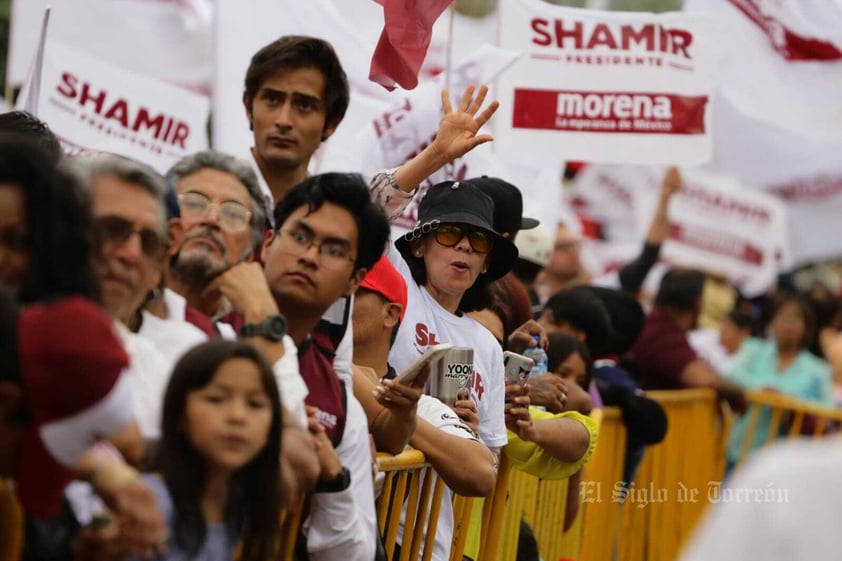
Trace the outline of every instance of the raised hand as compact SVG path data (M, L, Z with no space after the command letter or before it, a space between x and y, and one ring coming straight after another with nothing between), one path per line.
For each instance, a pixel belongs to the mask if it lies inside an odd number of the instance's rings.
M471 85L467 87L463 94L456 111L453 110L448 91L443 89L441 96L444 115L440 123L439 129L432 145L435 150L449 162L462 156L477 146L494 139L490 134L478 134L479 129L488 121L498 108L499 102L494 100L484 110L480 111L488 92L487 86L481 86L474 97L475 87Z

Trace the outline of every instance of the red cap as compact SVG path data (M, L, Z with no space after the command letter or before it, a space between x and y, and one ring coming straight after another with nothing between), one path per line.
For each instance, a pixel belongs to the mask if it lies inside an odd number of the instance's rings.
M25 509L36 516L50 518L58 513L65 487L73 479L73 468L81 455L99 440L107 438L128 425L132 420L131 384L128 376L123 374L129 360L110 318L92 302L78 296L46 305L31 306L23 310L18 320L17 333L20 370L31 422L26 431L15 476L18 493Z
M360 285L360 288L366 289L377 293L384 297L388 302L400 304L402 308L400 319L403 320L407 305L407 290L406 283L402 275L398 272L384 254L366 275Z

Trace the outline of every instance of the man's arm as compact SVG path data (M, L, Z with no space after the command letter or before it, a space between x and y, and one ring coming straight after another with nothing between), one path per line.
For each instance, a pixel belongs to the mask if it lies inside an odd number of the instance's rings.
M383 382L388 386L385 391L381 391L359 366L352 364L354 379L354 394L362 405L369 423L369 429L374 439L377 450L395 454L400 453L405 447L416 428L416 406L422 392L427 376L423 375L416 379L412 385L397 384L389 380Z
M652 267L658 262L661 246L668 236L669 232L668 210L670 201L674 194L681 189L682 180L677 167L669 167L663 178L658 203L647 233L641 253L632 261L622 266L618 272L620 283L623 290L636 294L639 290Z
M422 419L418 419L416 431L410 440L410 445L424 453L425 457L451 490L461 495L482 497L487 496L493 491L496 480L492 454L482 443L474 439L448 434Z
M679 381L682 386L690 388L712 388L716 390L720 397L728 402L734 412L741 413L745 411L747 405L743 387L721 376L703 360L696 359L685 366L680 375Z

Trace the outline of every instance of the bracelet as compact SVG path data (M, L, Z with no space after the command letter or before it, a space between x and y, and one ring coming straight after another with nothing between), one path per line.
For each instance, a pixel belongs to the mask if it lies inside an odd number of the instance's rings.
M397 169L394 170L386 174L387 179L390 185L390 186L396 190L400 190L400 188L397 182L396 177L396 173Z

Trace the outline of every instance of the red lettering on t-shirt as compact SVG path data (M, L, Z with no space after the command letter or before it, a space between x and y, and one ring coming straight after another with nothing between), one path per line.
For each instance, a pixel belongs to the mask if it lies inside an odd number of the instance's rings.
M481 400L484 392L484 386L483 382L482 377L476 370L473 371L471 384L473 391L476 395L478 400Z
M430 332L428 327L422 323L418 323L416 326L416 345L419 347L424 347L439 344L435 333Z

